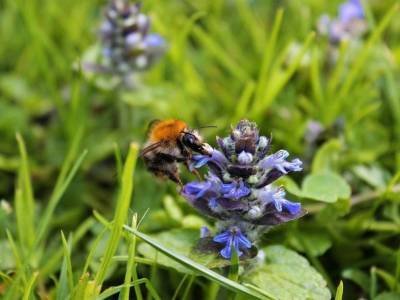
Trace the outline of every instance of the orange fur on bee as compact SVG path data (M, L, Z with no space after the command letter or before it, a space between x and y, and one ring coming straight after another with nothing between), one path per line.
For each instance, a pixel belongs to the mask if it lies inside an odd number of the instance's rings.
M179 136L187 127L186 123L180 120L174 119L169 119L162 121L158 122L151 128L149 137L152 142L169 141L174 140L175 142Z

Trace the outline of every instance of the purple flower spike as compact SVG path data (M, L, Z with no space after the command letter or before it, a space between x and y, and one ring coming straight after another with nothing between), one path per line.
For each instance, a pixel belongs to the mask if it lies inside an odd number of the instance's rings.
M207 155L197 154L192 156L192 161L189 167L190 169L197 168L195 169L200 168L205 165L208 165L210 169L215 175L219 176L225 171L227 167L228 161L222 152L219 151L215 149L212 149L211 154L212 155Z
M271 203L273 204L276 210L277 211L282 213L283 209L287 211L291 214L294 215L298 214L301 210L301 204L299 203L292 202L284 198L286 194L284 190L281 188L275 189L265 188L264 190L259 192L258 196L263 202L266 206Z
M202 236L204 242L212 240L215 250L219 250L222 257L229 260L232 256L232 246L243 259L253 257L251 252L256 249L253 244L262 232L272 226L278 225L299 218L305 214L300 203L291 202L285 198L285 191L281 188L272 187L271 183L280 177L292 171L300 171L303 163L298 159L287 161L289 154L285 149L267 156L270 144L270 139L260 135L256 124L242 119L237 126L233 127L230 135L223 138L217 138L219 150L210 147L209 155L193 155L190 167L194 168L207 167L209 172L204 182L192 182L185 185L181 193L189 203L205 215L216 219L220 233L211 239L205 231Z
M163 49L166 45L165 41L160 35L156 34L150 34L148 35L147 35L144 41L145 46L151 48L161 48Z
M318 24L318 29L321 34L329 37L331 44L335 45L339 44L342 40L355 40L361 37L367 29L367 23L365 19L365 13L360 0L348 0L348 1L340 5L337 17L332 19L328 16L324 14L320 18Z
M242 250L245 248L249 249L252 247L252 243L243 235L238 227L233 227L228 230L215 236L212 240L221 244L225 244L225 246L220 252L221 256L229 260L232 256L232 245L237 252L239 257L243 254Z
M192 156L192 161L190 166L192 171L194 169L200 168L208 163L212 158L211 156L207 155L200 154L196 154Z
M221 188L222 196L225 198L238 200L239 199L249 195L251 192L250 188L247 187L243 182L244 181L240 181L239 183L236 182L228 184L222 184Z
M238 159L239 163L245 165L247 165L251 163L253 159L253 155L250 153L243 151L239 154Z
M279 151L272 155L270 155L265 158L261 161L260 160L259 166L264 169L275 169L279 171L284 174L286 174L290 171L301 171L302 169L302 163L299 159L295 159L290 162L286 161L286 159L289 155L289 153L285 150L279 150Z
M132 73L145 70L152 66L164 53L166 49L166 42L159 34L149 34L150 24L150 18L146 15L140 12L142 6L135 4L131 4L129 0L109 0L109 4L104 11L105 18L101 24L99 30L100 41L103 49L107 49L107 54L102 57L101 65L107 69L111 74L123 77Z
M185 197L194 199L198 199L204 196L204 194L210 191L213 192L211 189L212 187L212 183L208 181L204 181L206 182L192 182L188 184L185 185L182 191L182 193ZM217 191L214 191L215 194L217 194Z
M358 0L349 0L349 1L340 5L339 10L338 19L343 22L349 22L356 19L363 19L364 17L364 11L361 2Z
M211 232L207 226L202 226L200 230L200 237L202 238L206 238L211 236Z

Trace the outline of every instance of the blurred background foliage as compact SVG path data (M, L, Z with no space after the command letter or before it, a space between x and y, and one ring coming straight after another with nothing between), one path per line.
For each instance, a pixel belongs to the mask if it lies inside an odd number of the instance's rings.
M26 213L36 228L56 191L60 189L83 151L88 150L78 171L51 212L51 220L45 227L40 249L34 256L32 266L47 275L39 280L39 295L51 294L54 283L48 276L60 273L62 255L54 255L62 246L58 231L84 237L73 244L72 266L80 266L103 226L92 218L94 210L106 218L112 218L117 196L119 148L125 157L130 142L144 143L148 123L153 119L176 118L183 119L194 128L204 125L217 125L201 131L208 143L215 145L215 135L227 135L230 125L245 117L257 122L262 133L273 137L273 150L284 148L305 162L305 171L283 182L293 199L301 201L310 212L304 219L276 228L265 237L265 244L283 244L303 254L326 279L331 289L335 289L340 279L344 281L346 300L361 297L373 298L386 291L399 292L400 260L399 240L400 224L399 197L400 161L400 26L399 9L393 6L396 1L364 1L369 31L357 45L344 43L336 48L337 60L332 61L332 48L327 39L316 32L319 16L324 13L336 15L339 1L261 1L252 0L175 1L143 0L143 11L152 17L152 30L160 33L168 42L168 51L156 66L142 75L142 85L138 90L106 89L98 85L95 78L85 76L80 67L88 48L95 43L105 1L3 0L0 4L0 153L0 226L18 237L18 213ZM197 229L210 220L204 220L179 197L174 184L159 181L146 172L142 162L138 161L135 176L135 189L129 215L136 211L141 218L147 211L140 230L151 234L174 228ZM176 271L161 269L155 271L141 266L138 273L150 278L165 299L172 297L180 278ZM337 185L327 184L327 190L334 198L309 193L304 180L323 180L309 177L327 170L339 177ZM0 271L13 270L17 264L5 230L0 230ZM36 207L30 207L29 201L21 201L23 207L18 209L18 192L25 171L30 175ZM115 264L107 273L109 287L123 277L124 270ZM29 169L24 166L22 136L29 156ZM45 257L55 257L52 265L41 264ZM201 280L194 285L194 292L205 285ZM97 265L104 248L98 247ZM93 259L92 270L99 269ZM351 187L351 198L345 190Z

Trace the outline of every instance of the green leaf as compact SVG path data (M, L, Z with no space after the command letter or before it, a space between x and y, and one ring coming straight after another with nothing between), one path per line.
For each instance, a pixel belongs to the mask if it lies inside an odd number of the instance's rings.
M302 187L302 196L311 199L329 203L334 203L340 198L346 198L350 197L351 193L350 187L344 179L338 175L331 173L324 173L320 174L314 174L307 176L303 182Z
M289 240L290 244L297 250L305 253L308 248L312 256L318 256L322 255L332 246L332 242L325 230L311 229L304 229L299 231L295 234L290 235Z
M277 180L277 184L279 185L283 185L286 191L296 196L302 197L302 192L301 190L295 181L289 177L282 177Z
M217 257L217 255L198 253L192 249L196 244L199 238L199 230L187 229L172 229L174 230L165 231L159 234L151 235L152 238L170 250L186 256L201 264L211 268L229 265L229 261ZM172 268L183 273L193 275L194 273L189 269L183 266L179 263L165 255L157 252L155 249L148 244L143 243L138 246L138 252L146 258L153 259L156 263L165 267Z
M370 185L375 188L384 188L386 185L389 178L389 176L387 172L383 169L377 165L368 166L368 167L364 165L358 165L353 168L353 172L361 179L363 180Z
M356 269L347 269L342 272L343 279L344 278L352 281L358 285L362 288L364 292L368 292L369 290L370 284L370 280L369 276L360 270Z
M375 300L396 300L400 299L400 293L398 292L385 292L378 295L378 296L373 299Z
M320 147L313 160L312 165L312 173L315 173L329 171L335 171L337 168L337 164L339 160L340 152L342 149L342 144L339 139L334 139L327 142Z
M206 226L208 225L206 221L204 219L197 215L191 214L187 214L182 220L181 224L183 228L187 228L199 230L202 226Z
M351 209L351 200L352 199L349 198L345 199L339 199L334 203L330 203L326 205L318 212L317 217L316 215L318 221L323 223L327 221L332 221L337 219L349 213Z
M167 231L157 234L150 236L155 240L170 250L177 252L183 255L189 256L192 247L194 242L199 235L198 231L187 229L172 229L174 230ZM180 272L185 273L194 274L190 270L186 268L179 263L165 255L160 253L150 245L146 243L141 243L138 248L138 252L142 255L147 258L152 259L158 264L166 267L173 268Z
M312 267L306 259L295 252L288 249L282 246L277 245L264 248L265 258L264 264L260 263L242 279L248 281L258 287L265 291L276 299L284 300L289 299L314 299L316 300L331 299L331 295L326 283L322 276Z
M179 224L182 220L183 216L183 213L180 207L178 206L173 197L172 197L168 195L164 197L163 202L164 207L166 212L172 220L173 220Z

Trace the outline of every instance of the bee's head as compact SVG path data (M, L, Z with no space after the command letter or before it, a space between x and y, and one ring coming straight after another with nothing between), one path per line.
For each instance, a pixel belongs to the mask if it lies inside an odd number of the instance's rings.
M209 154L209 152L206 148L200 136L196 131L192 130L188 131L186 131L182 132L182 137L181 141L183 145L187 147L196 152L203 154Z

